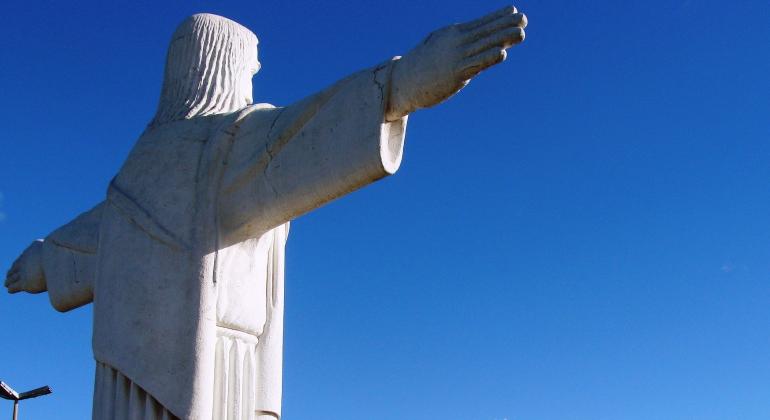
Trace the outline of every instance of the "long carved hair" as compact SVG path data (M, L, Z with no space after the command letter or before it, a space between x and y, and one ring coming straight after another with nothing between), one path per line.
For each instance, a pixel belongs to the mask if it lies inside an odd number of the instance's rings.
M258 39L251 31L236 22L220 16L209 14L195 14L182 22L174 32L168 51L163 84L158 110L150 125L156 125L171 121L222 113L234 112L249 104L246 98L251 98L250 83L243 84L244 77L251 77L252 63L256 61Z

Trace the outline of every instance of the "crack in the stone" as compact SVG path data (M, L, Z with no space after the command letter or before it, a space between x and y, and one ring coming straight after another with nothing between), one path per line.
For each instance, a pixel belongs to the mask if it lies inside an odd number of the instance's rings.
M282 114L286 109L285 107L279 110L276 116L272 122L270 128L269 127L267 138L268 138L268 142L269 144L272 134L273 130L278 120Z
M274 157L271 151L272 135L274 129L277 122L283 113L287 108L281 108L276 116L272 122L267 135L267 141L265 145L265 152L267 156L267 161L264 166L263 171L263 176L267 185L268 185L273 193L277 198L278 192L272 183L267 172Z
M378 80L378 72L383 69L388 65L384 64L377 67L372 71L373 75L373 81L378 88L380 92L380 98L381 106L386 113L388 109L384 109L388 106L387 102L388 98L386 98L385 85Z

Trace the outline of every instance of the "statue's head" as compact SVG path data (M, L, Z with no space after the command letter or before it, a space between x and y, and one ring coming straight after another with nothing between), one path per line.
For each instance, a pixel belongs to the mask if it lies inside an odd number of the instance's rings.
M163 84L159 106L153 124L201 116L233 112L253 103L251 79L260 67L257 54L258 39L251 31L236 22L220 16L209 14L196 14L184 20L174 32L168 51Z

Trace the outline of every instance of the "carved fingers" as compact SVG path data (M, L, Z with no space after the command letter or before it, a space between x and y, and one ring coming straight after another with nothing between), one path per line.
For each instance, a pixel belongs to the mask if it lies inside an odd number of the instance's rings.
M517 9L513 6L507 6L475 20L465 23L458 25L460 29L464 31L471 30L477 28L494 21L499 18L509 16L517 13Z
M464 56L469 57L478 54L491 48L496 48L502 50L506 49L515 44L521 42L524 38L524 29L517 27L504 29L478 41L466 46Z
M464 32L464 42L462 46L464 58L459 64L459 70L461 77L470 78L489 67L504 61L507 55L505 50L510 47L523 41L525 37L524 29L528 23L525 15L517 12L515 7L509 6L479 19L459 26L460 30Z
M20 269L18 259L12 266L8 272L7 271L6 279L4 284L7 289L9 293L16 293L22 290L19 284L21 277Z
M465 86L469 80L485 69L506 59L506 49L524 40L524 29L527 25L527 18L511 5L478 19L462 24L452 25L433 32L421 43L399 60L393 69L391 94L386 117L386 121L393 121L417 109L433 106L447 99Z
M515 13L510 15L505 15L474 29L464 31L466 35L466 42L470 43L485 38L498 32L512 28L517 28L524 29L527 25L527 17L522 13Z
M22 291L33 293L40 293L46 291L46 282L42 267L42 240L37 240L31 244L13 264L6 276L5 285L9 293L16 293Z
M505 60L507 56L505 49L493 48L463 60L460 65L461 70L460 73L461 77L465 79L470 79L483 70Z

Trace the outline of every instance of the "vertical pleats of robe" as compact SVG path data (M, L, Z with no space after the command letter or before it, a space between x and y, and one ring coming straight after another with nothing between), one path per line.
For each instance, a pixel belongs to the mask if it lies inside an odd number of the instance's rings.
M256 392L256 361L255 357L257 336L218 326L215 362L214 403L212 420L255 420L257 415L255 406ZM179 420L153 397L118 371L106 364L97 361L93 407L93 420Z
M257 340L255 336L230 329L218 327L215 364L214 405L213 419L222 420L254 420L256 416L255 408L256 388L256 364L255 355Z
M105 364L97 362L92 416L93 420L179 420L172 414L141 388L115 369Z

